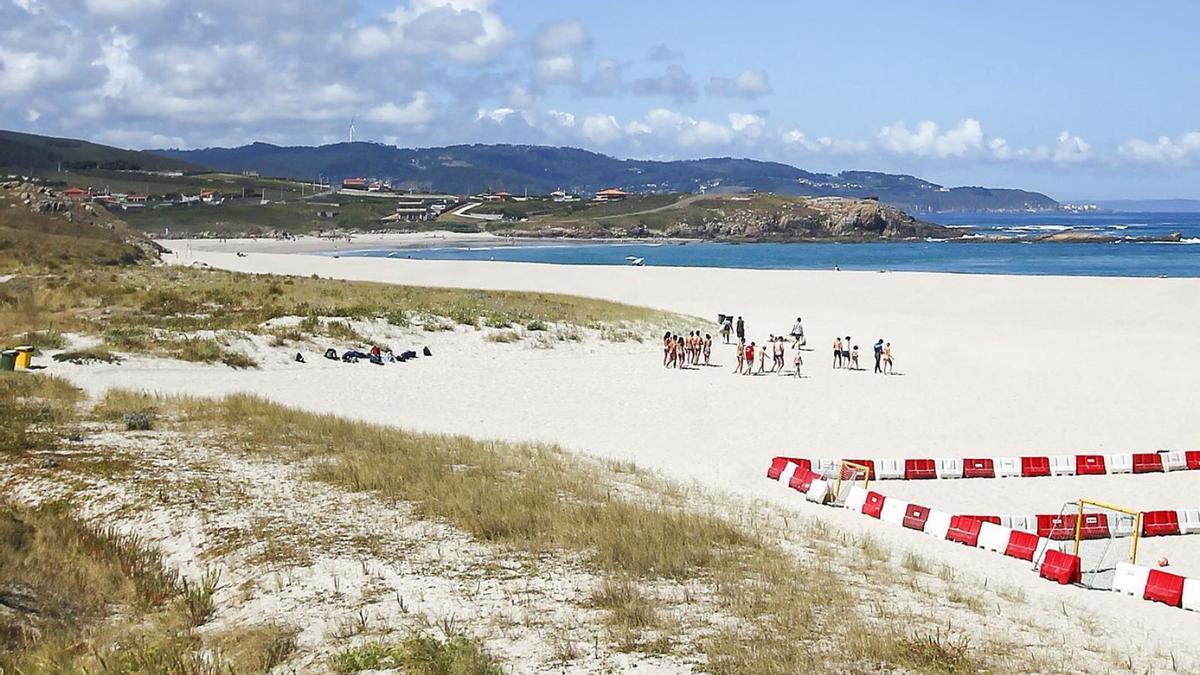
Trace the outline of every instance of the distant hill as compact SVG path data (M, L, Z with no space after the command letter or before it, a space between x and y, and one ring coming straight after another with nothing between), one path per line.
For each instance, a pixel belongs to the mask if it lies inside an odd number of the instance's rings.
M76 171L93 169L163 171L177 170L184 171L202 171L206 169L181 159L173 158L146 151L126 150L80 140L42 136L10 131L0 130L0 166L11 172L20 171L56 169L61 162L62 169Z
M1175 198L1177 199L1122 200L1104 200L1087 202L1102 208L1115 211L1134 212L1163 212L1186 213L1200 213L1200 200Z
M523 145L463 145L429 148L404 148L361 142L319 146L278 146L262 143L233 148L212 148L193 150L154 150L163 156L229 171L254 170L266 175L306 178L324 177L334 181L347 177L363 176L390 179L395 186L466 194L501 190L544 194L559 188L583 194L612 186L635 192L693 192L702 189L746 188L786 195L864 197L873 196L890 205L911 212L999 210L1052 210L1059 204L1046 195L1022 190L975 187L946 187L913 176L851 170L837 174L814 173L781 163L729 157L671 161L625 160L575 148Z

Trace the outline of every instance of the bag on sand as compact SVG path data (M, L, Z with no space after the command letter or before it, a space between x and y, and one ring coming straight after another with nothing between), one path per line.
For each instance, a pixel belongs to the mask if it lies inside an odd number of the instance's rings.
M423 348L423 352L422 352L424 356L428 357L432 356L432 353L429 347L428 348L427 346Z

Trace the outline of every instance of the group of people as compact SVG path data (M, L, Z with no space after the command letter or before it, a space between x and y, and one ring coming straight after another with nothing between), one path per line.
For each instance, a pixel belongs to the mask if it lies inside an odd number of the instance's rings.
M689 332L686 336L673 334L669 330L664 334L663 341L664 353L663 366L669 368L683 368L700 365L702 359L705 366L710 365L712 339L710 334L702 334L699 330Z
M737 363L734 374L751 375L755 373L755 359L758 359L757 374L782 373L786 368L787 339L782 336L770 335L768 341L761 346L753 341L746 345L744 337L738 338L736 355ZM800 369L803 364L802 356L798 345L793 344L796 349L793 359L793 365L796 376L800 377ZM772 359L772 366L768 370L765 362L769 351Z
M860 370L859 361L859 346L854 343L849 335L844 338L836 337L833 344L833 369L839 369ZM878 374L894 374L894 362L890 342L886 342L880 337L873 346L874 360L874 372Z

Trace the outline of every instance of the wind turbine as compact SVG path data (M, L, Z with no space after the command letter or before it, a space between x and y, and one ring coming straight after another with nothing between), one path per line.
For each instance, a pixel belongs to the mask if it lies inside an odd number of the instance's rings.
M350 121L349 128L349 142L353 144L356 129L355 126L355 117L352 117Z

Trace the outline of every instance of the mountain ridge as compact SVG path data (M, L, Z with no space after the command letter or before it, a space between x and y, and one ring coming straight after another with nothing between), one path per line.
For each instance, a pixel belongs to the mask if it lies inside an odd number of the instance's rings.
M883 202L910 212L997 210L1055 210L1059 203L1045 194L1017 189L972 186L948 187L911 175L855 170L834 174L813 172L780 162L730 157L671 160L620 159L580 148L541 145L465 144L424 148L403 148L370 142L338 143L319 146L283 146L257 142L233 148L215 147L189 150L159 149L148 152L228 171L258 171L266 175L337 180L348 177L369 176L389 180L399 188L463 193L498 191L545 193L561 188L585 195L610 186L638 192L692 192L711 189L737 188L800 196L877 197Z

